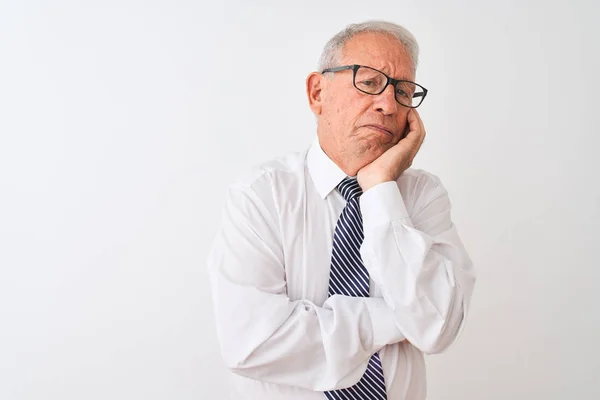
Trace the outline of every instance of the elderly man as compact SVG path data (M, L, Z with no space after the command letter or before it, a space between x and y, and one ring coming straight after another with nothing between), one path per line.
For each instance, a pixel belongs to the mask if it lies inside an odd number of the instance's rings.
M230 186L220 229L208 259L218 334L225 363L232 372L232 399L274 399L425 399L426 393L424 354L440 353L451 345L463 329L475 281L473 266L452 221L450 199L439 178L427 172L409 168L424 139L426 130L416 109L426 97L427 90L415 82L418 48L415 38L403 27L379 20L349 26L326 43L318 71L310 74L305 82L310 108L317 117L317 138L307 150L270 161Z

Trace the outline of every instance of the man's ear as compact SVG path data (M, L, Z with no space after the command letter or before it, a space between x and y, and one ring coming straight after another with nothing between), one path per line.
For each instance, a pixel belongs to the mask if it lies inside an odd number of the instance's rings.
M313 72L307 77L306 82L306 90L310 108L315 115L319 116L322 112L322 88L324 77L323 75L317 72Z

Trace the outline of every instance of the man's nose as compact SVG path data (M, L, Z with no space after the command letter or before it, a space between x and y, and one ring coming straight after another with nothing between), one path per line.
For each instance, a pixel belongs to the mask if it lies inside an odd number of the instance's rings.
M383 92L376 96L376 100L374 104L377 111L382 113L385 115L390 115L395 113L399 105L395 98L395 89L392 84L388 84L388 85Z

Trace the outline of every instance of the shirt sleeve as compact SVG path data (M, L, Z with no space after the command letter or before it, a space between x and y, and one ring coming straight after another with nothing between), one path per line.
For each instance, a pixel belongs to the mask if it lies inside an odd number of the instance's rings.
M395 343L405 339L394 322L394 314L382 298L357 298L337 295L329 297L321 307L304 300L292 301L287 297L283 253L278 226L271 207L252 191L230 188L224 209L222 225L212 246L208 259L208 266L213 294L213 302L218 336L224 361L230 370L242 376L273 383L302 387L316 391L332 390L350 386L358 382L366 369L369 357L387 344Z
M361 250L361 255L372 280L378 285L387 304L394 312L395 322L410 343L426 354L442 352L456 340L464 326L475 282L475 272L471 261L460 239L456 228L451 219L451 204L447 192L438 178L428 174L426 179L416 182L412 187L416 190L412 216L408 212L397 182L392 181L379 184L366 191L360 198L365 237Z

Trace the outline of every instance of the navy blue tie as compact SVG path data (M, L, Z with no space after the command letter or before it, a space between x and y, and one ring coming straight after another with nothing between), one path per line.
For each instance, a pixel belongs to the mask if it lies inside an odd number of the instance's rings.
M334 233L332 259L331 264L328 295L331 296L336 294L357 297L369 297L369 275L360 256L360 247L364 238L362 218L359 200L362 191L356 179L346 178L336 187L347 202L337 223ZM325 396L331 400L387 400L383 371L379 355L375 352L370 359L365 373L357 384L347 388L325 392Z

